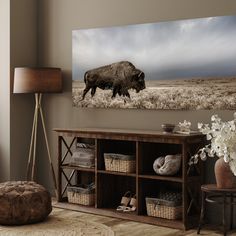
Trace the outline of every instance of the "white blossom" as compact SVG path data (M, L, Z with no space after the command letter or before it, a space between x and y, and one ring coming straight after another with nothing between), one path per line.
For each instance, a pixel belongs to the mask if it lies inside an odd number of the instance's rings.
M216 156L220 158L223 157L225 162L229 164L232 172L236 175L236 111L234 114L234 120L223 122L218 115L214 115L211 117L212 125L199 123L198 127L201 132L206 135L207 140L210 140L210 144L207 145L198 151L191 159L195 160L189 163L197 163L196 159L206 160L208 156L209 157L214 157Z
M211 140L212 138L211 134L208 133L206 136L207 140Z
M224 154L224 160L227 164L230 160L230 159L228 155L229 154Z
M201 159L201 160L205 161L207 158L206 151L205 153L204 151L199 154L199 155Z

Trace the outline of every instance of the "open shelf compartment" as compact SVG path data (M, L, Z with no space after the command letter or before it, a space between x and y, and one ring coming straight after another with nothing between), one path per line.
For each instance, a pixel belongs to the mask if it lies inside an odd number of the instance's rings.
M182 174L182 168L178 171L178 173L173 176L165 176L161 176L155 173L153 169L153 164L155 160L159 157L169 155L173 155L178 154L182 155L182 145L180 144L164 143L144 142L139 142L138 145L138 173L142 178L165 179L169 180L173 177L173 181L181 182ZM182 166L182 162L181 165Z
M173 191L178 192L182 194L182 184L169 181L156 180L150 179L139 179L138 182L138 186L139 191L138 195L139 197L138 201L139 209L138 213L141 215L143 215L147 216L146 201L146 197L151 198L158 198L159 192L162 191ZM182 200L182 206L183 204L183 198ZM182 219L177 219L180 220Z
M133 178L128 176L110 175L108 179L107 174L99 173L98 174L97 198L98 199L97 206L99 208L109 209L112 211L116 211L117 207L120 205L122 197L122 196L126 195L124 194L129 191L131 194L131 196L135 196L133 195L136 194L136 178Z
M119 154L130 155L134 156L134 157L136 161L136 142L132 141L114 140L99 139L97 145L97 166L98 170L103 170L103 171L107 170L105 168L104 153L112 153ZM118 172L117 172L118 174L120 173Z

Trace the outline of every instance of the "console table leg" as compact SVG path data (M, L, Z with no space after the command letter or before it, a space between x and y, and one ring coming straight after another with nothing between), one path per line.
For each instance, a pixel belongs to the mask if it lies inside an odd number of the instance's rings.
M58 136L58 164L57 179L58 177L57 182L57 201L60 202L62 201L62 178L61 174L62 176L61 170L62 172L61 168L62 154L62 137L60 136Z
M234 229L233 228L233 220L234 210L234 206L233 203L234 205L233 198L233 194L230 194L230 230Z
M224 192L223 197L223 223L222 221L223 225L224 236L228 235L227 234L226 223L226 217L225 219L226 215L226 195Z
M205 201L206 193L204 192L202 192L202 197L201 210L199 224L197 234L200 234L200 231L202 226L204 222L205 210Z

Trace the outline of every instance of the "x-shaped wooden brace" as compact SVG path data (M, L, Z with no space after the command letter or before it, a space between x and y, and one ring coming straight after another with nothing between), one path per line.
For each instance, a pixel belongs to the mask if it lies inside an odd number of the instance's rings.
M65 154L62 159L60 164L62 165L63 164L65 160L69 153L72 157L73 154L71 150L72 145L73 147L74 142L76 139L76 137L72 139L74 140L71 141L71 143L68 147L68 145L63 137L62 136L62 140L67 150Z
M67 150L66 151L62 159L61 160L60 166L61 165L63 165L65 160L69 153L72 157L73 154L71 150L72 147L76 139L76 136L71 142L69 146L63 137L62 136L62 141ZM66 190L69 184L70 186L71 184L71 180L73 177L76 171L77 170L72 170L72 171L69 176L68 178L67 176L63 169L62 168L62 173L67 182L66 183L62 191L61 197L62 196L63 196L66 191Z
M69 179L67 176L63 170L62 169L62 174L63 174L67 182L62 191L62 197L66 191L66 187L67 189L68 185L71 185L71 182L70 182L72 178L76 171L77 170L72 170L71 175L70 173Z

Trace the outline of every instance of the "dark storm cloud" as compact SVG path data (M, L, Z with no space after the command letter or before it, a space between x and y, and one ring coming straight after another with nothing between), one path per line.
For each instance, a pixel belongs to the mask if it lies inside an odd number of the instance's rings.
M121 60L128 60L146 73L146 79L170 79L201 76L217 76L236 75L236 16L226 16L222 17L215 17L157 23L133 25L129 26L107 28L93 29L73 31L73 79L82 78L86 70Z

